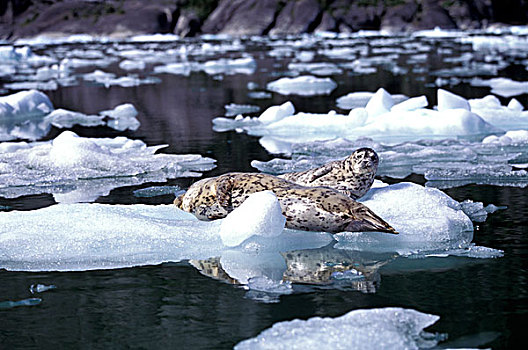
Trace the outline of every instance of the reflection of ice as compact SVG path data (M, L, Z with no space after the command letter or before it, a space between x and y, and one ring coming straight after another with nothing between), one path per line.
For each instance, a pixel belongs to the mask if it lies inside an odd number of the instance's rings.
M26 299L15 301L0 301L0 310L3 309L8 309L16 307L25 306L32 306L39 305L42 301L42 299L38 298L28 298L30 299Z
M329 318L313 317L307 320L295 320L276 323L270 328L262 332L256 337L243 341L235 346L236 350L249 349L271 349L314 348L314 346L319 348L354 349L407 349L430 348L436 346L439 341L444 339L444 336L428 333L423 330L436 322L440 318L434 315L426 314L411 309L393 308L383 308L379 309L355 310L337 318Z
M112 139L96 139L79 137L71 131L65 131L51 142L0 144L0 195L10 197L50 191L64 196L69 193L81 198L93 200L99 195L121 185L142 183L148 181L164 181L169 178L184 176L200 176L200 172L212 169L214 165L214 160L196 155L155 154L155 152L164 146L147 146L141 141L119 137Z

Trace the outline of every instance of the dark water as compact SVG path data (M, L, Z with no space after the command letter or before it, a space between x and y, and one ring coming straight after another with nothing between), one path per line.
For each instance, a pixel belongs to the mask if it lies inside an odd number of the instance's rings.
M352 288L325 288L294 286L295 294L281 296L278 303L261 303L249 298L245 289L203 275L186 262L105 271L24 273L0 270L0 301L30 298L29 286L33 284L56 285L55 289L36 295L44 300L37 306L0 309L0 349L59 348L215 349L230 348L241 340L253 337L276 322L316 316L338 316L355 309L394 306L409 308L441 316L440 320L428 330L448 334L447 347L490 347L494 349L526 348L528 341L523 326L528 314L528 189L470 185L444 191L458 201L469 199L508 208L490 215L486 222L476 226L474 242L478 245L504 250L504 257L496 259L438 258L416 259L398 259L380 268L375 293L363 293ZM233 132L217 133L212 131L211 118L223 115L227 103L256 104L265 108L291 99L299 111L324 112L335 108L335 99L351 91L375 90L382 85L391 93L402 93L411 96L426 94L431 104L435 104L436 89L425 85L435 79L412 74L395 75L384 70L370 76L342 75L333 77L340 86L329 97L289 97L273 94L272 99L254 100L247 97L247 82L255 82L262 87L270 80L268 72L283 69L257 51L259 70L257 74L225 76L221 82L203 73L194 73L189 77L161 75L162 83L131 88L106 88L87 84L47 92L55 106L91 114L130 101L138 108L141 126L137 131L120 133L104 128L73 128L80 136L95 137L124 136L143 140L150 145L168 143L167 153L197 153L217 159L217 168L204 175L209 176L231 171L256 171L250 165L251 159L266 160L273 158L259 145L257 138ZM132 195L133 190L158 184L115 189L109 195L98 199L99 203L148 204L171 203L172 197L137 198ZM54 204L52 195L37 195L8 200L0 198L0 204L19 210L28 210ZM485 96L489 90L462 84L449 89L468 98ZM175 179L167 183L188 186L194 179ZM47 138L54 138L61 131L53 129ZM511 75L519 71L513 67L502 75ZM432 55L430 64L442 66ZM422 177L414 176L411 180L423 183ZM526 95L518 98L526 106Z

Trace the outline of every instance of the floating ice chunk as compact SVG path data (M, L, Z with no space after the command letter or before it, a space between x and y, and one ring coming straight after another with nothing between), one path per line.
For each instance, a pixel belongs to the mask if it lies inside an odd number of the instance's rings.
M523 94L528 93L528 82L521 82L512 80L508 78L500 77L502 78L495 78L487 80L484 80L480 78L475 78L470 81L471 85L476 86L487 86L491 87L491 92L498 95L505 97L517 96Z
M516 99L514 98L512 98L508 104L507 107L512 110L517 111L523 111L524 109L523 105Z
M191 63L187 62L180 62L178 63L171 63L166 65L154 67L154 72L157 73L166 73L170 74L179 75L189 76L192 70L194 70L193 66Z
M178 186L155 186L151 187L145 188L133 191L134 196L139 197L152 197L166 195L175 195L176 192L181 191L181 188Z
M40 293L53 289L57 288L56 287L55 285L48 285L38 284L34 284L30 286L29 290L31 294Z
M87 81L90 81L106 85L113 79L115 78L115 74L111 73L109 73L99 70L95 70L95 71L83 75L83 79Z
M0 196L13 197L36 193L57 193L63 196L68 193L74 193L76 198L88 198L93 201L92 193L98 194L98 185L106 191L126 184L135 185L150 181L161 181L182 176L200 176L199 172L214 169L214 160L196 155L153 154L159 149L166 146L147 146L141 141L119 137L111 139L101 138L83 138L70 131L65 131L50 142L40 142L18 147L0 147L0 164L5 164L0 175Z
M161 34L157 33L159 34L146 34L136 35L129 38L128 40L132 42L146 43L151 42L168 42L177 41L181 39L178 35L172 34Z
M471 109L468 101L464 98L452 93L442 89L438 89L437 93L438 101L438 111L442 112L451 109L464 109L470 111Z
M330 78L318 78L308 75L307 76L303 76L292 78L285 77L271 82L267 84L267 89L284 95L290 95L294 94L303 96L326 95L330 94L338 85Z
M244 57L246 58L230 59L224 59L224 58L216 60L208 61L203 64L203 68L204 72L210 75L223 74L229 74L227 75L236 74L252 74L255 72L257 65L255 60L251 57Z
M286 117L291 116L295 113L295 109L293 104L289 101L288 101L279 106L272 106L268 108L258 117L258 121L264 124L269 124L280 120Z
M390 94L384 89L380 88L371 98L365 107L365 109L370 117L375 117L382 114L389 112L394 103Z
M343 96L339 97L336 101L339 108L346 110L361 107L365 107L374 94L373 92L353 92ZM394 103L399 103L409 98L407 96L399 94L394 94L396 95L391 95Z
M230 104L226 105L223 107L227 110L226 111L225 115L229 117L230 116L235 116L239 114L243 114L254 113L261 111L259 106L251 105L243 105L232 103Z
M428 103L427 97L425 96L421 96L417 97L414 97L399 103L399 104L394 105L391 109L391 111L409 111L427 107Z
M515 103L513 99L508 106L502 106L498 98L492 95L488 95L480 99L473 99L469 100L472 111L480 116L489 123L506 130L525 129L528 124L528 112L523 111L522 105ZM513 108L509 108L511 104Z
M395 308L381 308L377 309L354 310L342 316L334 318L313 317L307 320L295 320L276 323L270 328L262 332L256 337L240 342L235 346L235 350L252 349L284 349L303 348L368 349L413 349L434 347L442 337L425 332L424 329L435 323L440 317L423 313L411 309Z
M268 92L262 91L250 91L247 96L253 99L270 99L272 96L272 94Z
M501 136L491 135L483 139L482 142L484 144L497 144L504 145L519 144L528 143L528 130L516 130L514 131L509 131L505 134Z
M403 256L420 252L442 250L450 248L468 246L473 238L473 225L470 219L462 210L460 204L439 190L425 187L410 183L400 183L381 188L371 189L360 201L393 226L400 234L390 236L375 232L367 235L359 233L337 233L336 238L339 242L336 248L358 250L389 252L396 252Z
M100 114L111 119L107 123L108 126L116 130L123 131L128 129L131 130L137 130L140 125L139 121L136 117L138 113L135 107L131 103L127 103L116 106L113 110L109 110L101 111Z
M146 65L144 61L124 60L119 63L119 67L124 70L144 70Z
M275 195L270 191L263 191L251 195L237 208L229 214L223 221L220 228L220 235L224 245L232 247L240 245L246 239L254 235L258 235L266 237L272 237L280 235L283 231L286 220L282 213L280 205Z
M70 128L75 125L79 125L89 127L96 126L105 125L105 123L102 116L88 115L81 113L67 110L63 109L56 109L45 117L45 120L49 122L53 125L58 128Z
M343 70L333 63L322 62L320 63L291 63L288 65L288 69L294 71L301 72L305 72L316 75L321 76L327 76L341 74L343 73Z
M460 203L461 208L468 217L474 222L485 222L488 214L493 213L500 209L505 209L505 207L498 207L491 204L485 207L482 202L474 202L471 200L466 200Z
M28 298L30 299L25 299L17 301L0 301L0 310L3 309L8 309L21 306L32 306L39 305L42 301L42 299L38 298Z
M53 105L46 95L39 91L33 90L23 91L10 95L0 97L0 120L4 120L8 118L27 119L38 117L42 117L49 113L53 110Z

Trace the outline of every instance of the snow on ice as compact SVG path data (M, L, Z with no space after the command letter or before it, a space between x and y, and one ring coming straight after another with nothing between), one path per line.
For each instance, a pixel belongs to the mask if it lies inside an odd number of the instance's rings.
M70 131L65 131L51 141L30 143L0 143L0 195L9 198L38 193L53 193L58 202L94 201L99 196L108 194L111 189L122 186L139 184L149 181L165 181L170 178L193 176L200 176L202 172L214 168L214 160L196 155L154 154L167 145L149 146L139 140L132 140L125 137L107 138L83 138Z

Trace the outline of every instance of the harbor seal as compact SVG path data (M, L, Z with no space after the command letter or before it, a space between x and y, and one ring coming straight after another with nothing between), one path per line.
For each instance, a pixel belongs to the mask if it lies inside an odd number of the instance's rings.
M195 183L183 194L175 199L174 203L178 208L191 213L201 220L212 220L226 217L233 210L242 204L251 194L262 191L271 190L277 197L281 205L282 213L286 218L286 227L294 229L309 231L324 231L334 233L346 231L358 232L363 231L376 231L397 234L396 230L364 205L341 193L334 189L326 187L306 187L272 175L259 173L229 173L215 177L203 179Z
M278 175L279 177L304 186L320 186L331 187L352 198L357 199L365 195L372 186L377 170L379 162L379 158L375 151L369 148L360 148L355 151L349 156L343 160L339 160L328 163L320 167L300 172L295 172Z

